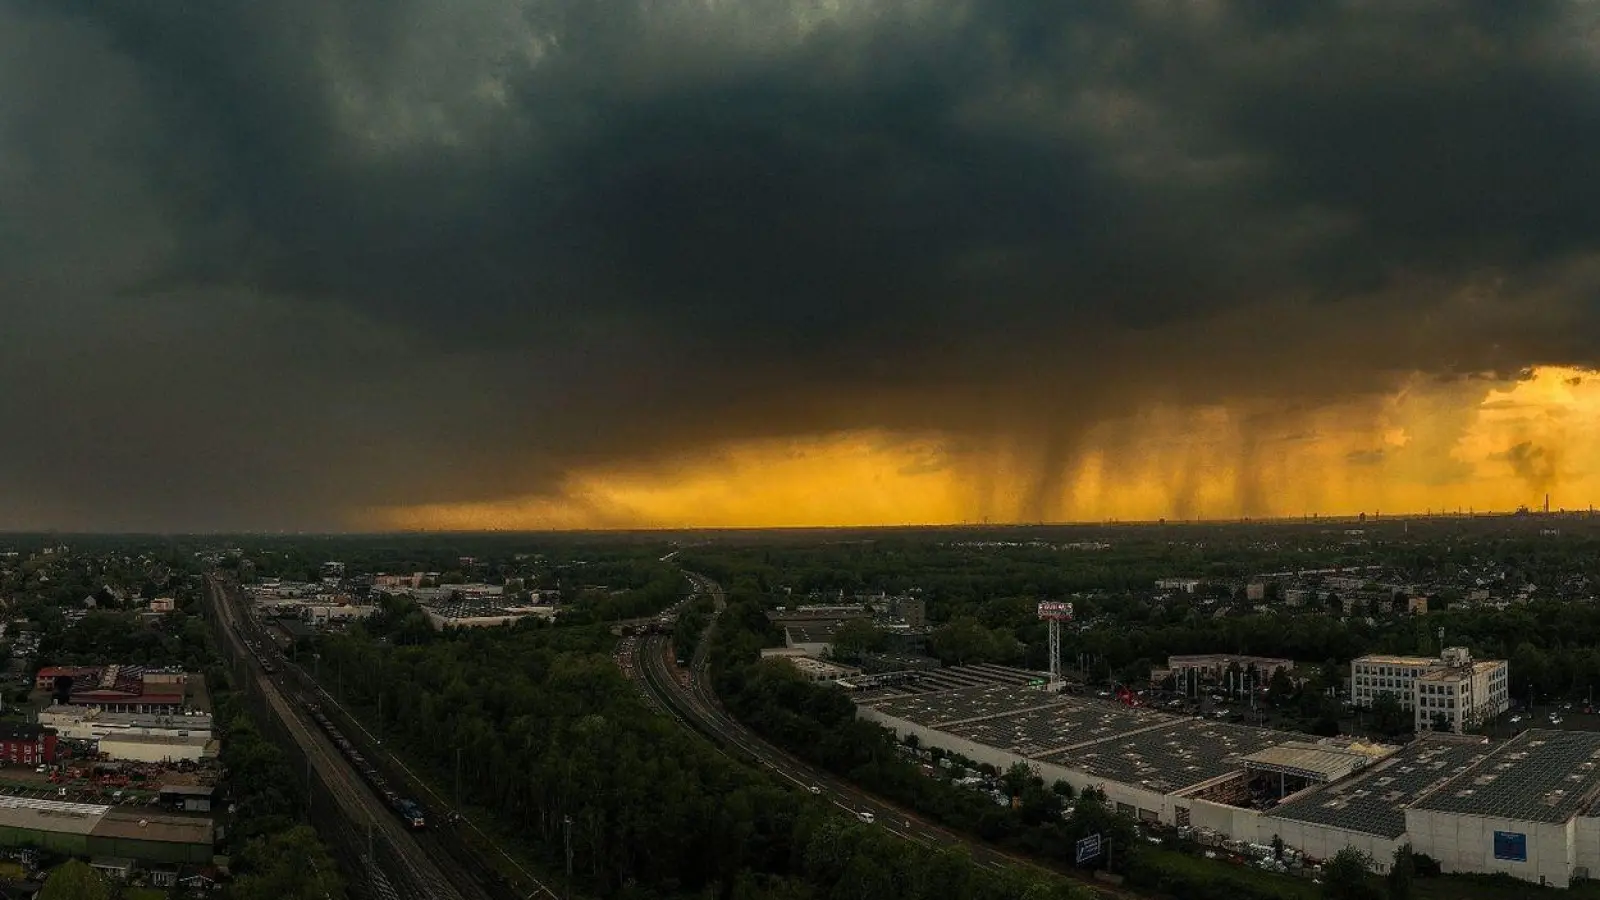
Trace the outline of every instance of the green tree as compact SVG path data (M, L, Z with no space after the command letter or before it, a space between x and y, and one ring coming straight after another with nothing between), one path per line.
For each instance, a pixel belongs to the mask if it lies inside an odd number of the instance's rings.
M1410 900L1413 894L1413 883L1416 872L1416 865L1411 845L1407 843L1395 849L1392 865L1386 877L1388 900Z
M942 660L959 665L991 661L996 654L993 636L975 617L963 617L956 619L937 629L930 635L929 644L930 650Z
M1368 855L1348 845L1323 865L1321 876L1323 881L1323 896L1329 900L1379 900L1381 895L1371 882L1372 861Z
M111 887L105 878L84 862L77 860L71 860L56 868L47 878L39 895L40 900L110 900L112 893Z
M853 619L847 621L836 630L831 645L831 655L839 659L848 660L859 658L862 654L882 649L885 633L866 619Z
M1036 776L1032 768L1026 762L1016 762L1002 776L1001 780L1009 796L1014 797L1021 797Z
M1431 717L1431 726L1433 731L1439 732L1452 730L1452 722L1449 716L1442 711L1435 711Z
M1375 697L1371 705L1372 720L1375 728L1385 735L1397 736L1414 730L1414 721L1401 705L1397 696L1391 691L1384 691Z
M1273 704L1280 704L1288 701L1295 695L1295 686L1293 680L1284 669L1280 668L1274 670L1268 682L1268 697Z
M244 847L240 862L241 875L234 885L232 895L237 900L323 900L342 897L344 889L335 864L310 826L300 825L284 831L252 840Z

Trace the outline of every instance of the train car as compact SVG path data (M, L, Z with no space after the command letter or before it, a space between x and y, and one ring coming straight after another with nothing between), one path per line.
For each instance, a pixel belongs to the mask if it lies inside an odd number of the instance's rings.
M313 720L373 791L410 829L419 830L426 827L426 818L420 806L413 800L400 796L387 782L375 766L362 755L351 741L338 729L316 703L302 699L302 703Z
M419 830L426 827L426 820L422 810L415 802L407 798L398 798L392 805L403 821L414 830Z

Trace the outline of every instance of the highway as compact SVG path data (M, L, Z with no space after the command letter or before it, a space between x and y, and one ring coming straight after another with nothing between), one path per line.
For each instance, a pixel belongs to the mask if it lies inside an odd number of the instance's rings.
M1139 898L1138 894L1098 882L1088 881L1082 875L1047 868L997 849L985 843L941 828L773 745L735 720L720 704L709 677L709 647L718 621L715 614L686 671L678 669L670 638L660 635L645 636L634 644L634 658L624 668L655 703L682 724L701 733L720 746L758 763L801 790L814 793L853 816L869 813L877 826L908 840L930 847L958 846L965 848L976 864L995 870L1018 866L1042 874L1067 875L1100 898ZM712 596L718 615L726 606L721 586L698 574L686 573L698 592Z
M381 841L393 852L385 855L397 861L400 871L385 871L370 854L366 854L367 873L378 896L422 900L493 900L468 873L463 873L435 842L408 831L320 730L308 720L290 688L278 682L288 677L280 672L265 673L249 643L253 641L263 654L277 654L269 638L249 614L241 609L229 589L219 578L208 578L208 589L225 634L237 653L235 658L249 662L250 674L278 718L283 722L322 782L333 795L347 822L369 825L368 842ZM274 663L287 663L279 657Z

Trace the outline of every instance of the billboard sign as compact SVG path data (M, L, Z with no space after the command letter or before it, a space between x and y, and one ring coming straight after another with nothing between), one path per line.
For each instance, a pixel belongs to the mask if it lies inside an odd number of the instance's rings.
M1526 835L1522 833L1495 831L1493 837L1494 859L1521 862L1527 862L1527 846Z
M1100 833L1095 833L1079 840L1076 845L1076 862L1080 865L1099 856L1101 852L1102 837Z
M1069 602L1039 602L1038 607L1038 618L1043 619L1057 619L1070 620L1073 616L1073 604Z

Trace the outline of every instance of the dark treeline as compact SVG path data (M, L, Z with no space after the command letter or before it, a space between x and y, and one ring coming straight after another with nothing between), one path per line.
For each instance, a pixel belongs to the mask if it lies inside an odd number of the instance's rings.
M1363 653L1438 654L1441 627L1448 646L1466 645L1482 658L1509 658L1514 694L1585 697L1600 684L1600 606L1584 600L1543 599L1502 609L1449 607L1449 592L1435 599L1447 608L1417 618L1392 608L1362 609L1362 615L1340 617L1323 608L1256 613L1243 603L1202 604L1200 597L1152 597L1154 579L1184 575L1239 575L1295 565L1394 564L1418 580L1488 563L1506 567L1508 585L1538 585L1542 597L1555 585L1600 581L1600 553L1592 540L1557 541L1508 538L1480 543L1363 544L1359 553L1337 547L1293 551L1137 544L1105 550L1068 551L1028 547L978 549L903 541L818 547L703 550L685 558L685 565L764 596L769 604L794 601L803 593L922 591L934 629L928 651L948 664L996 662L1046 669L1044 624L1036 619L1035 604L1044 599L1074 599L1079 624L1062 633L1066 665L1089 657L1091 678L1139 679L1172 654L1226 652L1279 656L1336 667Z
M459 783L465 804L491 814L552 872L561 872L565 819L570 816L575 886L582 895L637 898L666 897L900 900L1000 900L1004 898L1066 898L1071 887L983 870L958 854L929 850L842 818L826 803L779 786L763 774L732 762L698 737L648 710L608 655L614 641L603 627L552 627L529 623L510 628L441 635L405 646L389 639L383 618L322 640L321 672L337 668L345 697L393 745L432 772L443 794Z

